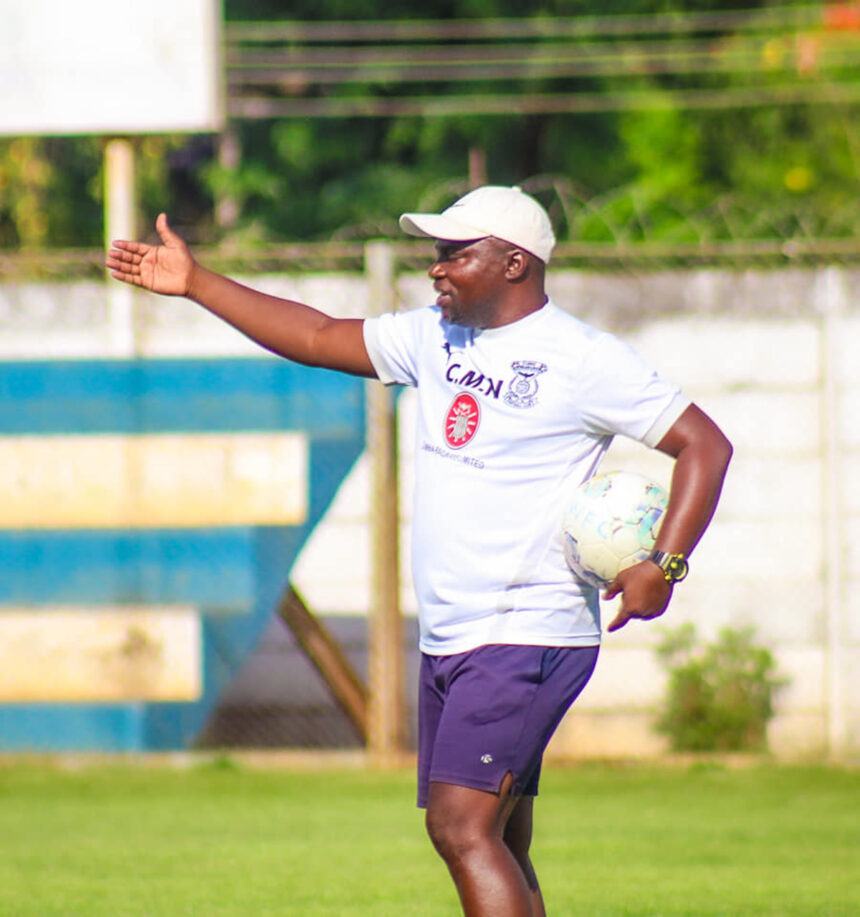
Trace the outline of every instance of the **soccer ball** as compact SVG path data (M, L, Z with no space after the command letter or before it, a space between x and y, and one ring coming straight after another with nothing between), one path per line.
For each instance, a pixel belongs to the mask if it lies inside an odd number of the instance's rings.
M646 559L652 550L661 525L668 498L667 490L645 476L633 472L617 471L597 475L578 486L566 510L563 525L564 550L567 561L576 575L589 584L599 588L608 585L620 571Z

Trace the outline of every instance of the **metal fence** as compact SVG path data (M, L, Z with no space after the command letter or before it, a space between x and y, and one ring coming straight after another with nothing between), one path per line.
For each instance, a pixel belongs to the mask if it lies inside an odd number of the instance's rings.
M586 207L555 180L535 180L528 189L540 195L555 194L554 207L564 209L562 218L574 228L587 218L604 220L612 241L584 243L566 242L559 245L551 273L591 277L603 285L645 279L653 287L655 275L699 272L754 277L780 271L803 285L829 265L853 270L860 262L860 232L854 231L855 212L833 220L830 235L819 235L797 215L781 224L786 231L784 238L750 237L746 231L765 225L759 216L741 232L737 220L689 221L690 233L698 226L699 237L682 242L648 237L647 217L630 215L624 223L609 220L613 207ZM315 748L359 747L367 740L300 645L293 632L275 610L257 646L223 692L196 741L200 747ZM211 249L197 252L205 264L246 277L259 274L364 276L368 270L368 247L363 239L343 239L316 245L279 245L240 253ZM31 282L102 278L101 253L0 254L0 271L6 291ZM369 688L370 704L378 693L372 652L373 637L368 618L319 606L310 609L319 615L360 682ZM399 645L404 674L387 683L401 686L387 714L371 712L371 730L387 715L401 718L402 735L377 741L414 747L415 731L416 623L411 615L403 621L403 632L383 652L389 659ZM427 243L398 241L385 244L391 277L401 279L426 268L431 249ZM642 319L642 302L630 302L621 291L605 308L611 324L622 329ZM795 316L796 306L774 300L745 307L765 320ZM830 587L831 605L842 589L854 595L847 579ZM850 626L837 619L831 630ZM737 237L726 238L731 223ZM314 459L325 462L324 449ZM848 455L830 461L850 461ZM769 221L772 233L776 218Z
M840 268L855 278L860 252L851 239L825 245L818 239L786 245L764 241L760 246L733 243L709 248L645 246L631 252L617 247L597 253L573 244L561 245L554 270L565 277L590 275L594 284L617 285L618 289L601 311L601 319L620 331L649 324L643 312L641 290L663 292L696 284L695 276L723 277L727 285L749 285L738 301L703 307L705 320L717 320L728 315L747 320L813 322L820 330L822 342L833 350L835 319L819 293L829 268ZM318 675L310 673L291 636L280 624L273 624L258 652L257 661L249 660L247 675L229 689L204 741L212 745L244 745L277 744L293 747L358 746L362 740L336 702L324 690ZM846 555L848 534L856 526L850 500L844 497L847 470L857 456L852 447L833 441L822 446L829 497L820 511L829 562L820 582L825 594L822 628L826 635L820 649L829 660L822 714L829 735L816 749L852 746L857 738L852 716L858 700L850 686L851 638L844 635L855 626L850 596L854 595L849 561L836 565L836 555ZM345 648L362 678L367 680L370 637L365 619L325 614L324 621ZM413 747L415 735L414 677L417 664L414 618L408 617L401 647L406 671L402 695L406 708L406 746ZM252 702L252 674L255 670L265 684L264 668L281 671L279 685L287 704L270 698L264 703ZM848 384L825 367L820 392L826 403L821 423L839 424L835 390ZM427 247L397 244L391 247L405 273L426 264ZM669 294L653 309L659 320L684 308ZM780 296L779 287L795 290L793 296ZM780 285L767 280L775 273L783 279ZM798 671L797 677L801 682L809 672Z

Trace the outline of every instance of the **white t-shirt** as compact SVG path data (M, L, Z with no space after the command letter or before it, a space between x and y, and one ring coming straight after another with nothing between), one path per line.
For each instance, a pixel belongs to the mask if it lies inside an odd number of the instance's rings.
M690 403L677 388L660 379L628 346L550 304L510 325L479 331L445 323L437 306L384 316L364 322L364 340L380 381L416 386L419 405L416 438L415 500L413 519L413 571L419 609L421 651L436 655L454 654L490 643L560 646L595 645L601 640L597 591L575 578L564 559L561 524L567 493L592 474L614 435L620 433L654 447Z

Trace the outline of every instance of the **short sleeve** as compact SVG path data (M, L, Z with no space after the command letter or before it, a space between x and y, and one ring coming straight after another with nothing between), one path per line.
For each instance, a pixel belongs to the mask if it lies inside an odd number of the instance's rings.
M652 447L656 446L691 402L678 387L661 378L631 347L609 334L603 333L596 338L581 368L576 395L581 419L587 429L599 435L621 434Z
M364 341L369 356L379 379L386 385L399 384L417 386L417 344L420 338L420 316L418 312L388 313L378 317L366 319L363 326Z

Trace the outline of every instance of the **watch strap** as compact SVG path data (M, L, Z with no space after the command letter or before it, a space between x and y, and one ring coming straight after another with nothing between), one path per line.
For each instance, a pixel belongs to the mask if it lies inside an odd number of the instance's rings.
M657 564L661 569L667 582L673 584L682 580L686 577L689 571L689 564L683 554L674 554L660 551L655 549L647 558Z

